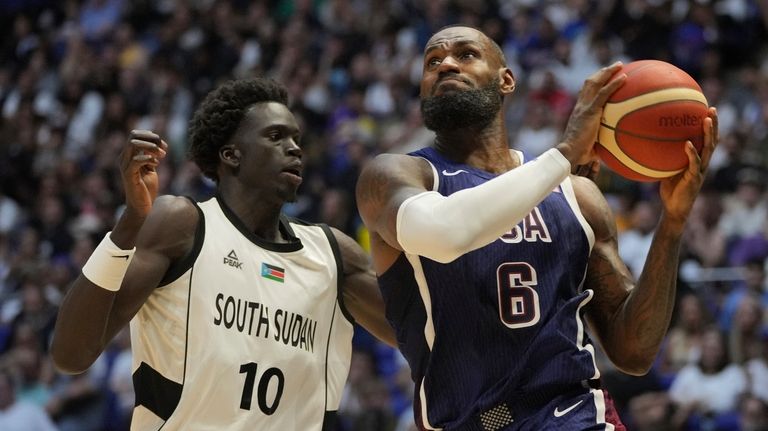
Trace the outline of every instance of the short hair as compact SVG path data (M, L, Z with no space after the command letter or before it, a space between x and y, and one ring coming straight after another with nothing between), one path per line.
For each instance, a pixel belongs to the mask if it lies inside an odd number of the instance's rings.
M438 33L446 29L460 27L470 28L475 30L482 34L490 43L493 50L498 56L500 61L503 66L507 66L507 60L502 48L498 44L498 43L478 28L470 25L462 24L450 24L442 27L437 31L433 35Z
M231 139L242 121L248 108L255 104L266 102L276 102L288 106L288 94L286 88L278 82L268 78L250 78L246 79L228 81L212 91L204 98L190 121L188 157L197 164L204 175L218 182L219 149Z

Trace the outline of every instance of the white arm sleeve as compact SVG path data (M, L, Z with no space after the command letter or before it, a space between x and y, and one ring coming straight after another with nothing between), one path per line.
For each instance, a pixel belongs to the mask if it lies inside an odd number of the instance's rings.
M569 175L571 166L567 159L556 149L550 149L534 160L473 188L461 190L446 197L434 191L426 192L410 197L401 204L398 210L396 225L398 243L405 252L422 256L443 263L449 262L468 252L491 243L518 223L559 184Z

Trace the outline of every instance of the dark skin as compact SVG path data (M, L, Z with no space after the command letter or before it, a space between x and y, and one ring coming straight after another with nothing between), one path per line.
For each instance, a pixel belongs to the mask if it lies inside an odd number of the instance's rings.
M689 141L685 149L689 162L688 168L677 176L661 181L660 194L664 210L643 272L636 283L618 253L617 229L612 212L601 192L589 178L572 176L574 189L581 211L595 233L595 243L589 259L585 288L594 290L594 298L585 308L588 323L613 363L625 373L641 375L648 371L658 351L669 324L673 310L680 243L685 223L703 181L705 172L717 141L717 113L711 107L703 126L705 143L700 156ZM374 268L381 275L392 265L403 251L397 240L396 220L399 207L408 198L431 189L433 181L431 166L422 159L404 155L384 154L372 161L362 173L357 188L357 201L363 220L371 232L371 243ZM480 87L496 79L504 96L514 91L514 78L498 52L483 33L469 27L452 27L438 32L427 42L421 86L422 97ZM596 72L585 81L561 141L556 147L573 166L572 172L592 177L596 174L597 164L593 147L596 140L603 106L611 94L623 84L627 76L617 74L622 65L618 63ZM521 162L509 148L502 110L488 126L448 132L436 131L435 147L451 159L492 173L501 174L517 167Z
M111 292L95 285L81 274L68 291L60 308L50 352L57 367L65 373L79 373L85 371L101 353L110 341L139 310L161 281L168 268L192 249L199 216L195 207L187 198L172 196L158 197L158 179L157 166L166 155L167 145L159 136L150 131L134 130L120 157L122 179L126 192L126 210L112 230L111 237L114 243L122 249L137 248L119 291ZM250 230L264 240L277 243L288 242L280 231L278 222L283 204L294 199L301 180L301 149L298 144L299 126L286 106L276 102L266 102L254 105L247 111L236 133L219 151L220 163L218 169L220 197ZM336 229L332 229L340 247L345 274L343 289L344 304L358 323L375 336L389 345L396 345L394 334L383 314L384 305L367 255L355 241Z

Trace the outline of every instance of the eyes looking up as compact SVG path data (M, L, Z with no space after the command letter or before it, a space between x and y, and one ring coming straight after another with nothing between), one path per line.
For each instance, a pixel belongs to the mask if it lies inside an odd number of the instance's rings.
M479 52L473 49L464 49L456 55L452 56L460 62L465 63L470 62L480 57ZM440 65L446 56L433 55L426 58L425 65L427 69L433 69Z

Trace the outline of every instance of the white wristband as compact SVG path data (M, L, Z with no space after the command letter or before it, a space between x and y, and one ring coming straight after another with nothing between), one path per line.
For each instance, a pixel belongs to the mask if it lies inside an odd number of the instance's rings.
M126 272L137 248L129 250L123 250L113 243L110 237L111 232L108 232L102 241L95 249L82 269L83 275L94 284L107 290L115 292L119 290Z

